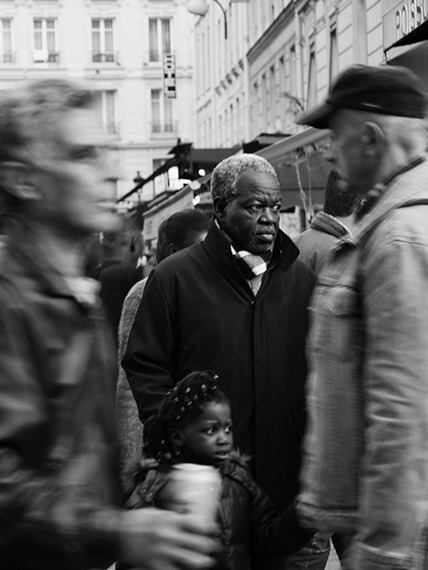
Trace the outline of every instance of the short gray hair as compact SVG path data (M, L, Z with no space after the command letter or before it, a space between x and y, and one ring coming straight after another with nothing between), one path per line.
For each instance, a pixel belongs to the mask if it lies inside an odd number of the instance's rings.
M213 171L211 178L211 189L212 199L220 198L224 205L228 203L237 195L237 181L240 175L245 172L252 172L272 175L279 184L277 173L271 164L265 159L257 155L251 154L241 154L229 157L218 164Z

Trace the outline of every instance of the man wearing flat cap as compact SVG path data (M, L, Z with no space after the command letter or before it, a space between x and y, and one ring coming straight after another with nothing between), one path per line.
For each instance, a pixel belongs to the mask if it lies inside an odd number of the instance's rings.
M308 350L311 361L308 394L309 420L305 439L298 512L305 524L321 531L349 535L349 545L343 564L346 569L359 570L428 569L428 163L425 156L427 101L423 86L417 77L407 69L386 66L374 67L356 65L345 70L334 83L325 102L299 119L299 123L332 130L331 160L352 191L364 198L357 212L357 223L352 236L345 236L334 249L330 263L320 277L312 302L312 319Z

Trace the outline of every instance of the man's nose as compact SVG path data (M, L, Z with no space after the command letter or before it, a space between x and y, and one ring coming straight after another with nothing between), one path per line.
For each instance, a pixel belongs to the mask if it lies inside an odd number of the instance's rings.
M327 162L334 163L336 162L335 157L336 151L335 146L333 141L330 141L328 145L326 147L323 154L324 157Z
M273 208L268 207L264 208L260 217L260 221L261 221L265 223L276 223L279 214L280 213L276 210L271 209Z
M109 150L105 150L101 153L100 160L100 166L104 175L104 179L109 182L116 183L120 179L119 172L119 166L117 161L113 157L113 153Z

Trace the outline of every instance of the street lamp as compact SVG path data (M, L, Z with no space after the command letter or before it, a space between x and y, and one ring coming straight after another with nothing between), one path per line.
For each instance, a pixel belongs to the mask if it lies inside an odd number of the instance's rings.
M208 5L206 0L190 0L187 5L188 12L201 16L205 16L208 10ZM227 14L225 9L221 3L217 0L213 0L221 9L223 13L224 17L224 36L226 40L228 36L227 31Z

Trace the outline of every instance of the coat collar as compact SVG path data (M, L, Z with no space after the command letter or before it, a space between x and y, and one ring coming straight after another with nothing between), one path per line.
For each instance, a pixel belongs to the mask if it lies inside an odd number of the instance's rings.
M234 266L237 273L243 278L238 269L231 250L229 241L221 232L213 220L210 224L207 236L203 244L210 255L221 265L230 271L231 266ZM299 256L299 250L292 240L283 232L280 229L278 235L275 241L273 253L268 268L268 273L272 268L277 267L281 271L287 271Z

